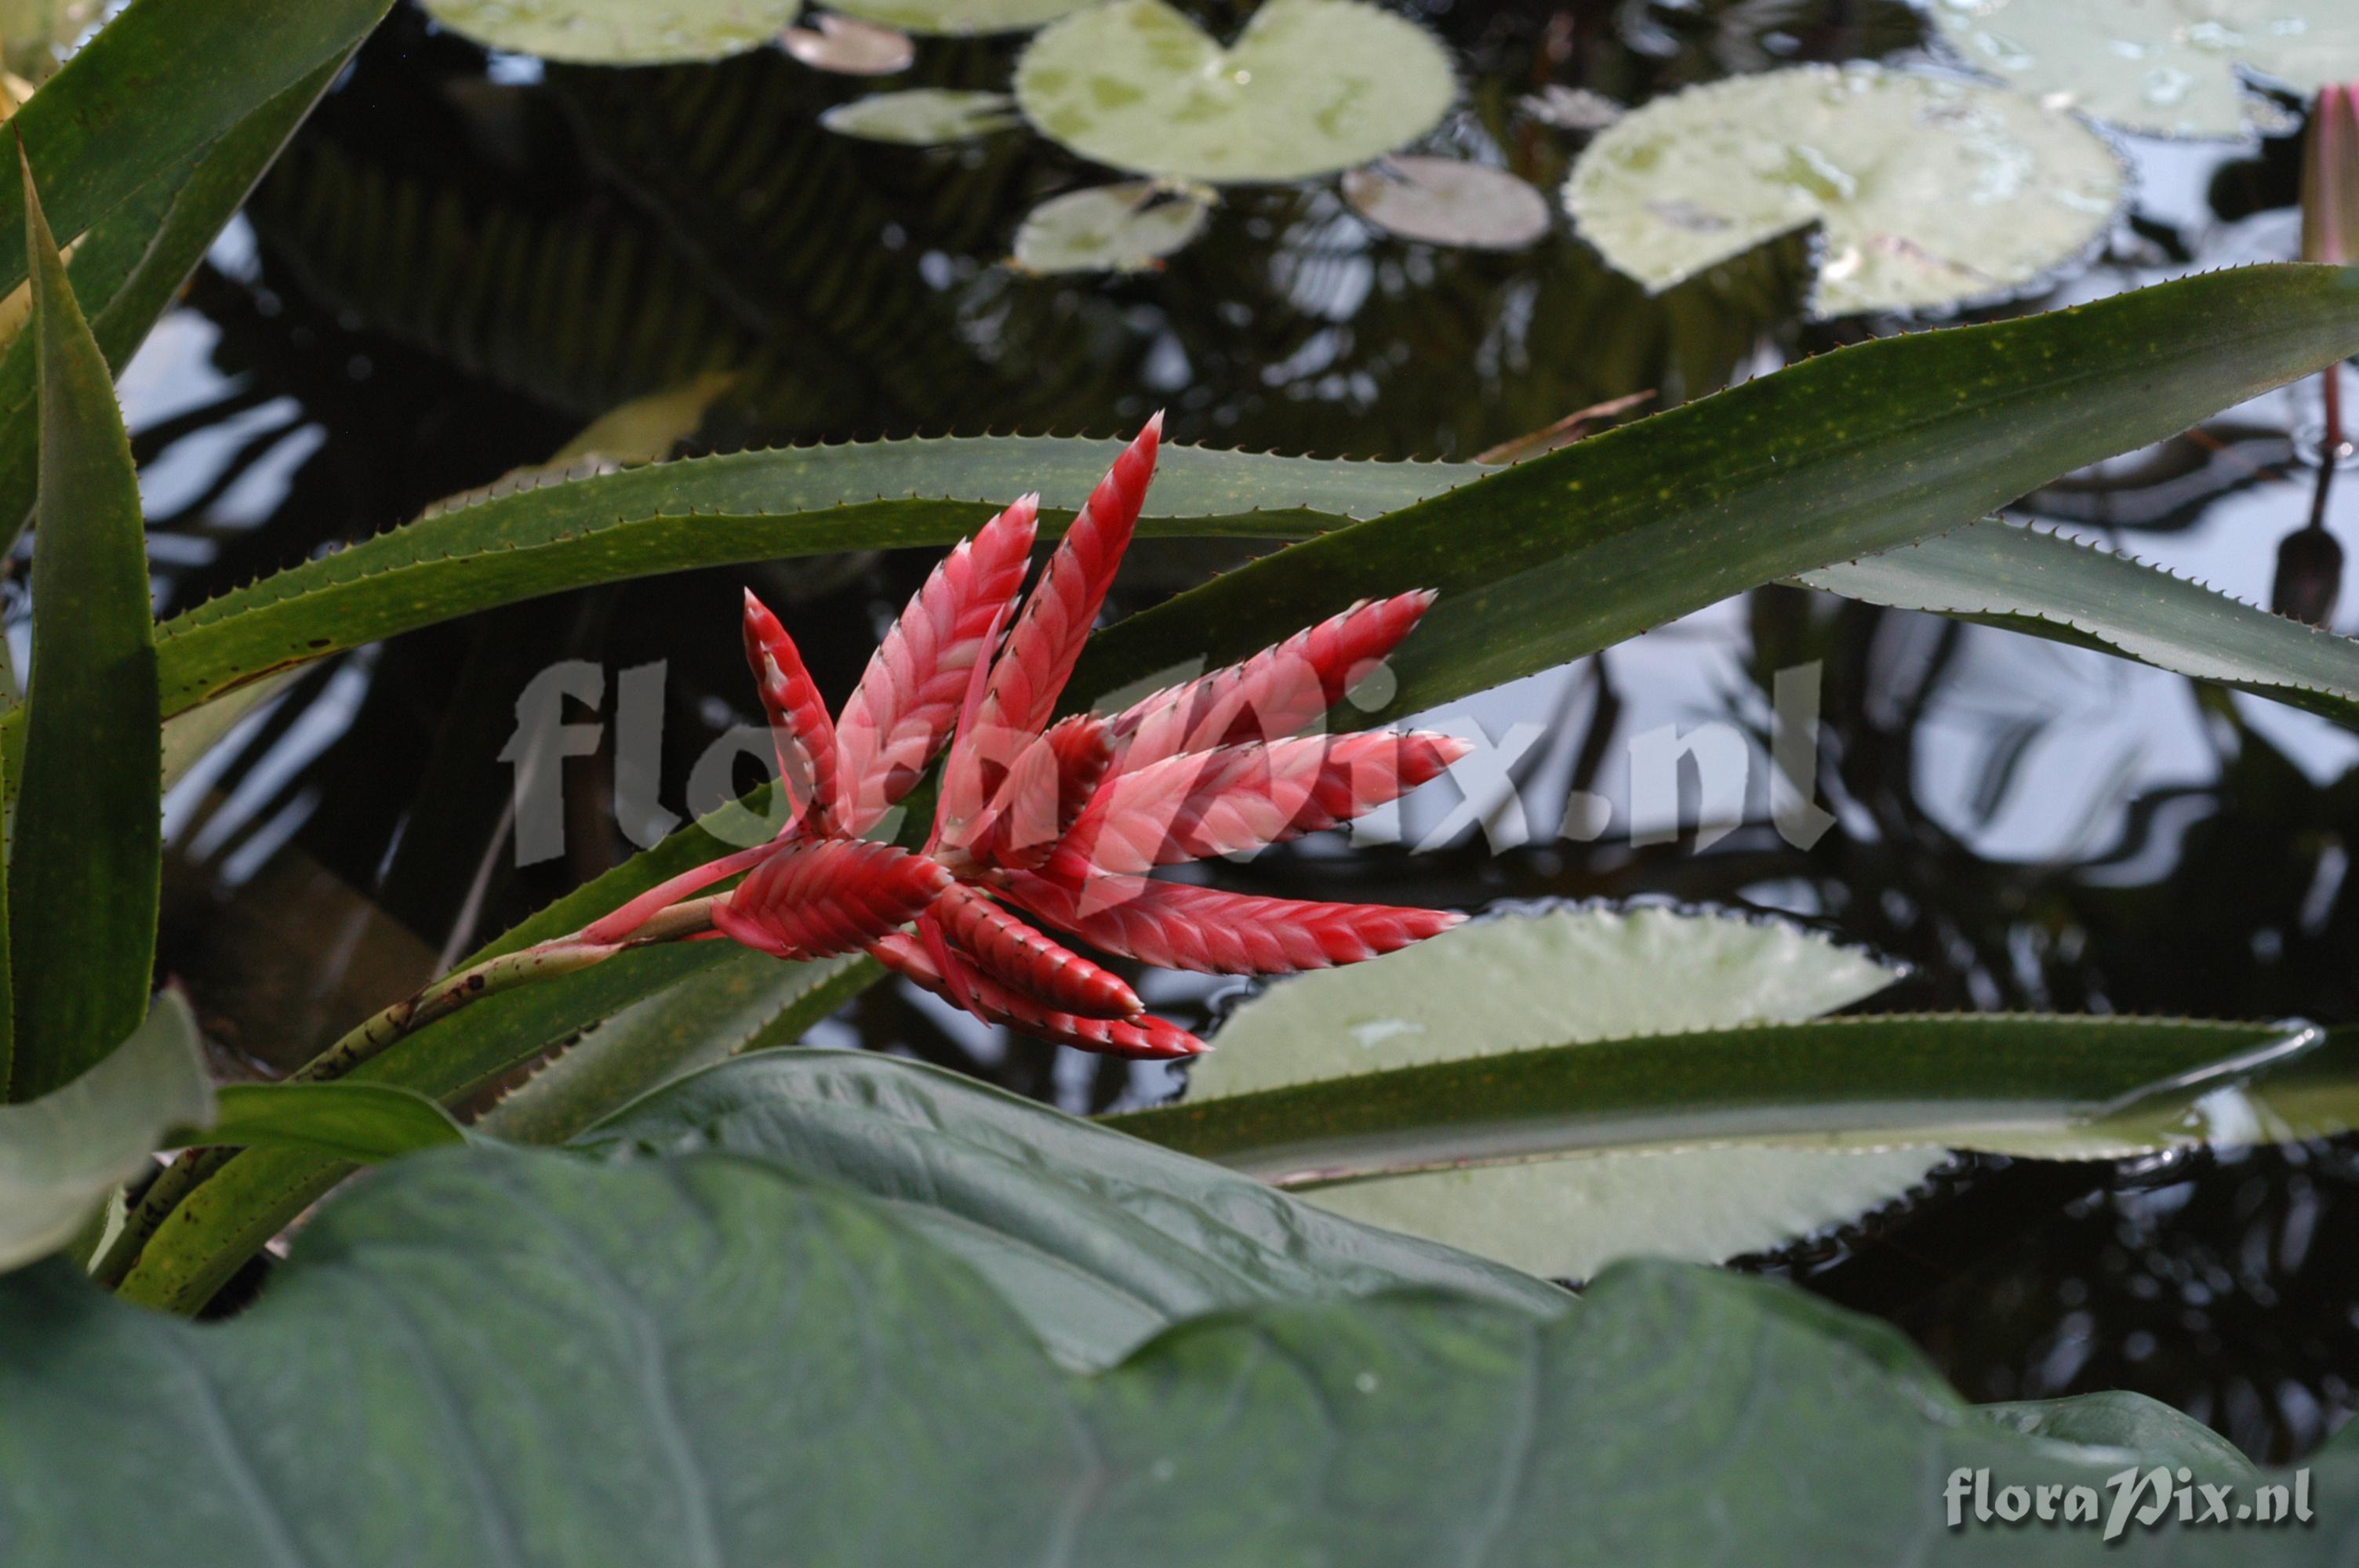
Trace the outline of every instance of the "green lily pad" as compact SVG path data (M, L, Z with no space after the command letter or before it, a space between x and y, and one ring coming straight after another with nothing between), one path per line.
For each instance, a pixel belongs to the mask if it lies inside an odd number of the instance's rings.
M566 62L629 65L712 59L737 54L769 43L799 15L802 0L423 0L427 10L438 22L487 47Z
M1045 135L1085 157L1133 172L1215 183L1282 181L1331 173L1389 153L1433 128L1457 95L1448 55L1421 27L1358 0L1266 0L1234 43L1225 48L1163 0L1108 0L1058 21L1032 41L1017 64L1015 92L1025 115Z
M933 36L968 36L1031 31L1089 4L1091 0L830 0L831 9L908 32Z
M2359 7L2344 0L1941 0L1931 7L1940 32L1966 62L2032 93L2127 130L2161 135L2198 138L2243 138L2273 106L2245 90L2241 75L2250 71L2309 98L2327 84L2359 78Z
M1549 213L1546 200L1532 185L1504 169L1444 157L1402 157L1345 173L1342 184L1346 201L1367 221L1401 237L1437 244L1505 250L1523 249L1538 241L1549 230Z
M1134 272L1147 269L1192 241L1203 229L1210 212L1203 202L1183 196L1156 201L1158 186L1142 180L1089 189L1053 198L1031 211L1019 228L1014 243L1014 264L1023 271L1038 274L1092 271Z
M2090 253L2108 232L2126 194L2126 173L2114 149L2082 122L2012 90L1854 66L1812 65L1717 82L1652 102L1598 135L1577 161L1563 195L1581 232L1617 268L1659 292L1777 236L1816 223L1824 231L1812 308L1816 316L1941 308L2017 295Z
M1012 103L1005 94L988 92L935 89L918 89L875 94L834 106L821 116L820 124L831 132L864 139L918 146L940 145L962 140L1004 129L1016 124Z

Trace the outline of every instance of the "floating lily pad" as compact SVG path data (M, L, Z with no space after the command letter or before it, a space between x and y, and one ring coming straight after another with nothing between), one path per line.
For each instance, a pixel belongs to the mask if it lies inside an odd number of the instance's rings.
M889 27L832 15L818 16L815 28L789 28L781 36L780 44L793 59L814 69L840 74L867 76L892 74L908 69L914 62L914 44L908 36Z
M2239 69L2278 83L2307 98L2327 84L2359 78L2359 6L2346 0L1940 0L1932 8L1940 31L1967 63L2031 92L2125 129L2155 135L2200 138L2242 138L2274 106L2245 90Z
M1030 31L1089 4L1091 0L830 0L832 9L908 32L934 36L963 36Z
M1534 243L1547 232L1550 217L1546 200L1531 184L1500 168L1442 157L1402 157L1345 173L1342 182L1346 200L1368 222L1402 237L1439 244L1505 250L1521 249Z
M1812 308L1817 316L1937 308L2013 296L2087 254L2107 233L2126 194L2126 171L2112 146L2080 120L2006 88L1854 67L1802 66L1712 84L1652 102L1599 135L1577 161L1563 195L1580 230L1615 267L1659 292L1778 235L1815 223L1824 231Z
M966 139L1009 127L1016 123L1010 99L997 92L933 89L917 89L902 92L875 94L833 107L821 116L821 126L835 133L864 139L912 145L936 145Z
M768 44L800 14L802 0L423 0L436 21L487 47L561 61L595 64L644 64L719 59Z
M1093 271L1134 272L1147 269L1192 241L1202 231L1209 214L1203 202L1182 195L1157 200L1158 188L1152 182L1127 182L1071 192L1045 201L1026 217L1015 238L1013 261L1021 270L1039 274Z
M1421 27L1358 0L1267 0L1226 49L1163 0L1106 0L1057 22L1033 40L1017 64L1015 92L1025 114L1042 133L1085 157L1134 172L1216 183L1286 181L1349 168L1394 150L1432 128L1454 99L1457 85L1446 53Z

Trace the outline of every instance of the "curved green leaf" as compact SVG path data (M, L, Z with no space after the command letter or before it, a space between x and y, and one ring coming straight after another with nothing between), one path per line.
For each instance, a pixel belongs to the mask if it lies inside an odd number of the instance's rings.
M0 1281L0 1549L14 1568L151 1561L161 1541L187 1568L363 1557L382 1563L767 1562L789 1541L801 1563L1196 1564L1332 1561L1380 1568L1468 1560L1563 1568L1652 1563L2086 1562L2092 1530L1946 1527L1942 1478L1988 1466L1992 1484L2104 1487L2121 1470L2207 1453L2185 1422L2149 1410L2133 1431L2117 1411L2095 1414L2101 1445L2026 1434L1974 1415L1897 1333L1772 1284L1667 1264L1624 1265L1597 1281L1577 1311L1549 1316L1437 1294L1246 1306L1167 1332L1118 1368L1087 1376L1060 1372L988 1286L867 1200L742 1161L707 1156L606 1169L552 1153L469 1152L405 1161L321 1216L256 1304L226 1324L184 1325L105 1299L61 1268ZM2240 1563L2327 1563L2348 1549L2332 1515L2316 1528L2235 1531ZM2209 1485L2277 1479L2222 1457L2192 1465ZM2320 1509L2354 1482L2346 1459L2317 1460ZM2191 1539L2176 1519L2132 1530L2139 1550Z
M70 238L80 235L236 128L258 109L348 55L384 16L391 0L134 0L68 62L11 121L39 178L50 227ZM0 181L0 295L24 281L23 200L15 181Z
M2170 671L2264 695L2359 728L2359 642L2244 603L2194 581L2071 537L1989 519L1898 549L1801 574L1801 583L1867 602L1976 620L2032 634L2090 645Z
M441 1107L416 1093L386 1085L348 1082L230 1085L217 1090L217 1113L210 1125L198 1124L174 1141L177 1144L290 1148L357 1162L378 1162L435 1148L464 1143L467 1136Z
M115 1187L141 1171L173 1127L205 1127L213 1116L214 1097L192 1016L177 992L160 995L145 1022L104 1058L62 1088L26 1103L0 1105L0 1271L18 1267L65 1245Z
M840 1182L897 1206L949 1216L967 1227L962 1255L1001 1288L1063 1357L1103 1366L1157 1328L1207 1312L1280 1300L1328 1299L1422 1285L1544 1313L1561 1309L1564 1298L1536 1281L1444 1247L1343 1220L1217 1166L1184 1158L953 1074L868 1053L800 1050L762 1053L685 1078L604 1122L573 1145L612 1159L724 1151ZM1103 1318L1109 1294L1124 1307L1118 1318ZM1076 1277L1095 1288L1076 1294Z
M158 680L142 514L135 469L105 362L82 316L25 166L23 182L35 272L32 293L40 382L41 442L38 543L32 570L33 658L42 701L28 723L7 881L15 1029L5 1098L32 1099L61 1087L103 1059L147 1014L160 876Z

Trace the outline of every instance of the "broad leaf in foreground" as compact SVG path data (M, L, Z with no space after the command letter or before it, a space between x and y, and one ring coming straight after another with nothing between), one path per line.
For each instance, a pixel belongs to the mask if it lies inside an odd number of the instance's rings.
M161 994L146 1021L108 1056L60 1089L27 1103L0 1106L0 1270L15 1268L63 1246L117 1186L142 1169L173 1128L203 1128L213 1119L214 1098L192 1018L176 992Z
M1943 1477L1988 1465L1994 1484L2104 1485L2128 1465L2182 1461L2189 1422L2103 1412L2104 1433L2148 1432L2149 1451L2027 1436L1962 1404L1897 1334L1774 1285L1670 1264L1627 1264L1599 1278L1578 1310L1552 1317L1439 1294L1246 1307L1171 1329L1107 1372L1062 1373L984 1282L867 1199L736 1159L705 1156L604 1169L560 1153L464 1152L405 1161L321 1216L255 1306L226 1324L187 1325L110 1301L55 1266L0 1281L0 1554L15 1568L165 1561L188 1568L349 1559L375 1563L761 1562L789 1541L799 1563L1339 1562L1381 1568L1469 1559L1504 1564L2088 1561L2093 1530L1945 1528ZM2226 1532L2134 1527L2134 1553L2234 1552L2240 1564L2330 1563L2348 1555L2349 1513L2323 1509L2316 1528ZM2334 1455L2316 1463L2313 1495L2342 1497L2359 1476ZM2251 1472L2222 1463L2196 1478L2245 1484Z
M41 438L32 643L39 710L29 719L7 880L15 1028L3 1098L30 1099L58 1088L93 1065L136 1028L147 1011L160 880L158 702L143 516L133 461L106 364L78 307L25 164L22 183L34 264L32 330L38 337Z
M1451 1249L1342 1219L1215 1165L1187 1158L950 1073L868 1053L799 1050L762 1053L692 1076L631 1107L574 1142L607 1158L668 1156L710 1150L745 1155L839 1182L888 1202L995 1283L1060 1357L1083 1365L1107 1365L1159 1328L1200 1314L1280 1300L1327 1299L1415 1287L1438 1288L1546 1314L1570 1303L1554 1289Z

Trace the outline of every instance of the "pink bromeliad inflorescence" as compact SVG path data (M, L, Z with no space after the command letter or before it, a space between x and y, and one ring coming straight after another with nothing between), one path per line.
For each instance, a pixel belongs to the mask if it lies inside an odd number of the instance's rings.
M1468 749L1454 736L1418 732L1302 734L1403 641L1434 597L1420 591L1359 604L1242 663L1159 691L1114 715L1053 716L1130 538L1155 467L1162 416L1155 416L1096 487L1018 612L1017 600L1035 539L1038 496L1022 497L948 554L889 633L834 722L785 629L750 592L745 600L745 644L777 742L789 817L775 840L712 861L644 894L583 932L592 941L622 941L662 909L741 871L745 880L712 910L717 934L784 959L806 960L861 950L983 1020L1092 1051L1147 1058L1188 1057L1206 1048L1191 1033L1149 1014L1124 979L1040 932L1016 909L1101 951L1164 968L1226 974L1282 974L1357 962L1404 947L1461 923L1455 912L1245 896L1149 877L1156 867L1254 849L1353 820L1440 774ZM864 838L945 752L936 819L920 852Z

